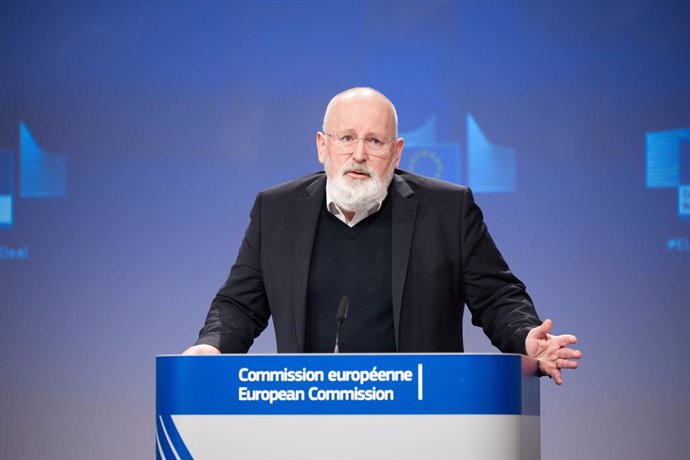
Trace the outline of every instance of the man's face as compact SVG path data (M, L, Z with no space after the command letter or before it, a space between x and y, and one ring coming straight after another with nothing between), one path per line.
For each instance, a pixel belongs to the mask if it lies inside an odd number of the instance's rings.
M399 164L403 145L403 139L388 140L396 138L395 120L390 104L378 94L365 92L356 92L339 97L332 105L325 125L326 133L318 132L317 137L318 160L324 165L327 176L332 180L342 177L343 182L357 188L360 181L371 181L371 175L375 174L387 187L393 171ZM349 150L338 146L338 139L359 139ZM371 145L376 139L384 143L379 151Z

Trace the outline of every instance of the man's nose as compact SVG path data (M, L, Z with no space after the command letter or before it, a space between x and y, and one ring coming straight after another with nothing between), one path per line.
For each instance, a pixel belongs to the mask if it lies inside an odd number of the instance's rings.
M354 150L352 154L352 158L355 162L360 163L366 161L368 154L367 156L366 146L364 140L361 139L356 142Z

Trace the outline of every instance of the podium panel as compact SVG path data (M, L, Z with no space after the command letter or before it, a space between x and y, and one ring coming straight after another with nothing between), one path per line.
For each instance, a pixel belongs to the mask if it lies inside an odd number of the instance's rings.
M160 356L156 358L156 454L158 459L313 459L395 458L408 459L459 458L502 460L540 458L539 387L536 361L520 355L500 354L314 354L282 355Z

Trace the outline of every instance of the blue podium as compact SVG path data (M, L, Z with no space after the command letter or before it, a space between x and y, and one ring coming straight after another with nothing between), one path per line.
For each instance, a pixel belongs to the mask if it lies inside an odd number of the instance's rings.
M158 459L328 459L385 459L422 459L445 458L507 460L540 458L539 380L536 361L520 355L501 354L301 354L282 355L160 356L156 358L156 453Z

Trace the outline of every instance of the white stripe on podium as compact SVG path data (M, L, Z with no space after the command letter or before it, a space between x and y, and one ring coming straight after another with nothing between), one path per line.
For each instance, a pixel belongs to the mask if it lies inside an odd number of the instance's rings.
M441 459L460 458L490 460L538 460L540 456L540 416L497 415L253 415L173 415L172 419L193 458L197 460L228 458L228 452L232 452L232 458L253 459L297 459L301 460L346 459Z

